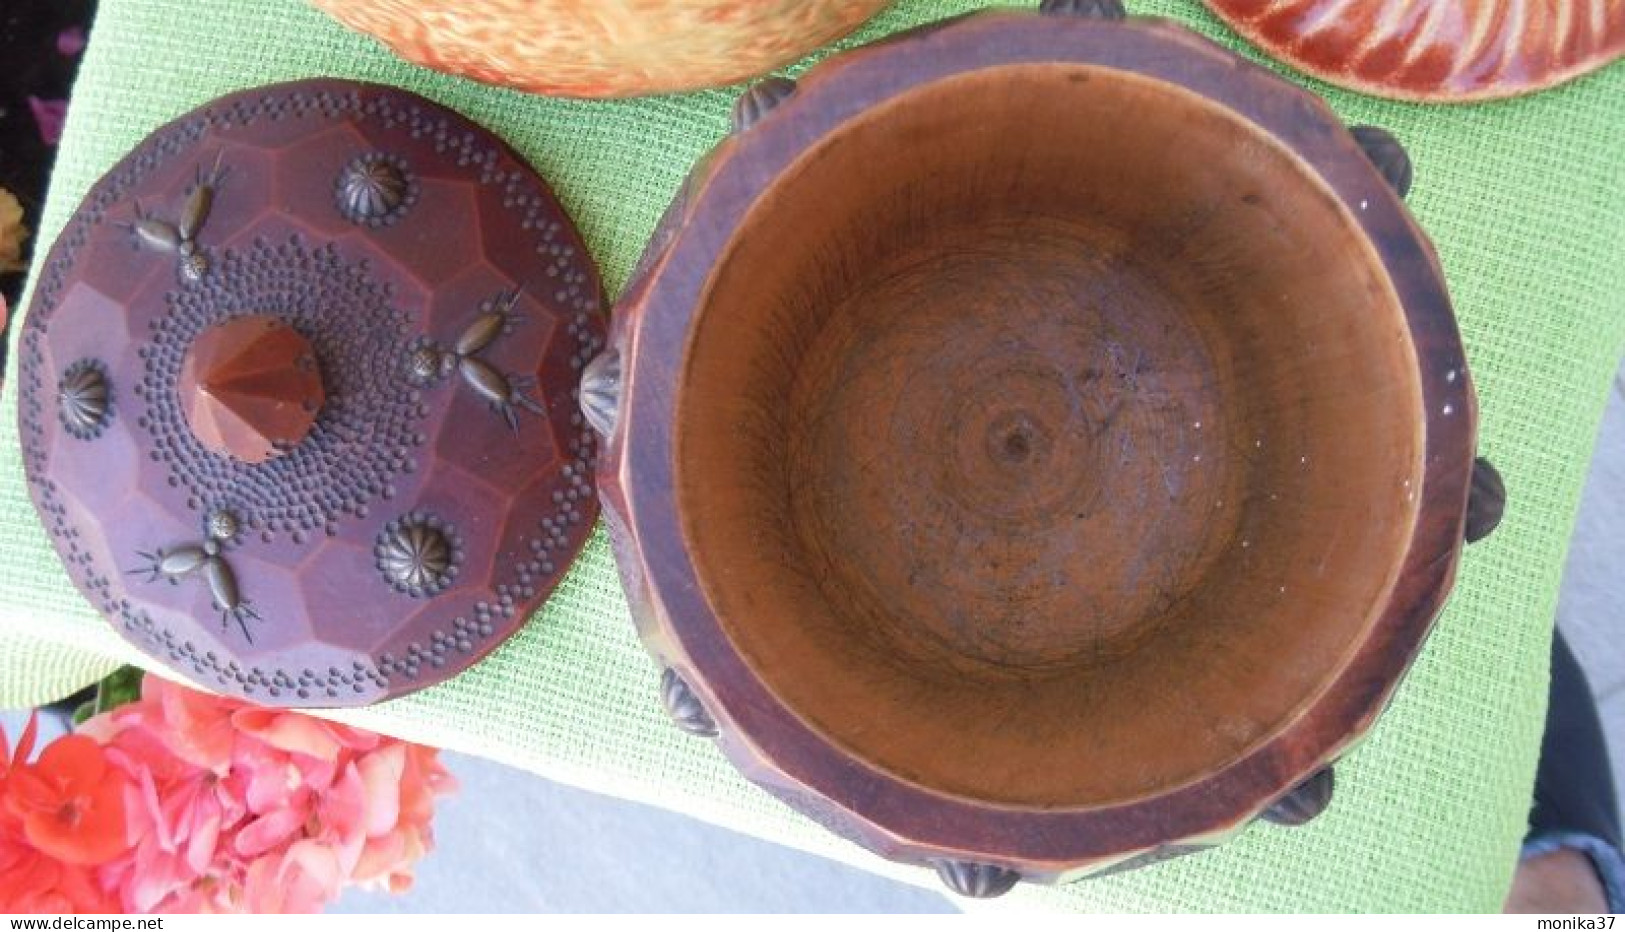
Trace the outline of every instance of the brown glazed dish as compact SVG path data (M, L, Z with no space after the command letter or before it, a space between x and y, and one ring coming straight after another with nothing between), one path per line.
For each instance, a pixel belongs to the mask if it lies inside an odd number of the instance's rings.
M1041 12L985 12L833 58L800 82L764 81L739 101L732 133L693 174L667 215L616 312L609 349L588 367L581 398L591 421L609 439L599 472L607 519L641 635L662 666L661 699L684 730L713 737L749 778L830 828L890 858L934 867L955 891L988 897L1023 879L1053 883L1212 845L1261 814L1285 824L1308 820L1331 798L1331 762L1370 725L1421 644L1453 581L1474 472L1475 398L1435 254L1400 201L1410 164L1389 134L1345 128L1321 101L1170 22L1126 20L1110 1L1051 2ZM1499 499L1487 495L1478 530L1488 533Z
M44 262L19 345L19 435L32 498L72 581L124 638L159 662L205 686L275 706L361 705L437 683L472 665L521 626L557 583L596 522L595 441L574 400L581 369L605 344L597 276L571 223L543 181L498 138L453 112L403 90L320 79L260 88L221 98L157 130L91 189Z
M1503 98L1540 91L1591 72L1625 56L1625 5L1611 0L1554 0L1528 4L1518 0L1203 0L1226 23L1273 56L1319 78L1347 88L1387 98L1435 102L1462 102Z

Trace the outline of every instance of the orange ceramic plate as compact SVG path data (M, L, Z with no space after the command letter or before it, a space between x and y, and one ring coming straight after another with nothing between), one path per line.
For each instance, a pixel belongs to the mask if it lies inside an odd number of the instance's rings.
M1272 55L1304 71L1338 85L1382 97L1438 102L1495 99L1542 90L1597 69L1625 55L1625 0L1203 0L1221 18Z
M446 72L533 92L576 97L623 97L726 85L763 74L849 32L884 6L890 0L313 0L314 4L352 28L373 35L409 61Z

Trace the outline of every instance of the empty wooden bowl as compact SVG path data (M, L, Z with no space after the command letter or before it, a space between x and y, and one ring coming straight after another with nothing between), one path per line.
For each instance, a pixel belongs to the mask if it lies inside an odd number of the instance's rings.
M818 820L889 857L933 866L962 894L999 894L1020 878L1051 882L1213 843L1267 810L1279 822L1305 821L1330 798L1329 763L1369 725L1422 641L1453 580L1474 465L1475 397L1434 253L1399 200L1410 166L1391 135L1345 128L1320 101L1169 22L1121 21L1121 10L1095 1L973 16L836 58L801 81L759 84L736 108L735 131L688 181L619 307L610 349L590 366L581 391L588 416L609 441L599 475L626 585L647 642L665 668L661 694L681 726L719 739L746 774Z

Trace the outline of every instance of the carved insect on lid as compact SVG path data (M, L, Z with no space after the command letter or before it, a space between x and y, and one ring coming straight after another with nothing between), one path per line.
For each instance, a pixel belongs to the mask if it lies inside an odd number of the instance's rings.
M596 442L575 401L582 367L605 342L598 279L578 235L547 187L502 141L452 112L404 91L329 80L278 85L222 98L160 129L92 189L43 266L19 351L20 427L26 469L39 514L75 583L122 634L158 661L202 684L271 705L359 705L433 684L469 666L518 628L550 593L590 533L598 509L591 481Z

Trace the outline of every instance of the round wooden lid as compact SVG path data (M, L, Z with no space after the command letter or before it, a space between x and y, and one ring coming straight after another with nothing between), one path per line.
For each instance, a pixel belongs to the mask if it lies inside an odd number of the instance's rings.
M605 340L598 279L579 236L545 183L498 138L448 109L401 90L337 81L307 81L247 91L218 100L158 130L91 189L44 264L19 346L20 434L33 500L74 582L126 638L155 659L202 684L275 706L364 705L441 681L471 665L516 630L550 593L591 531L598 508L591 481L596 446L574 399L581 368Z

